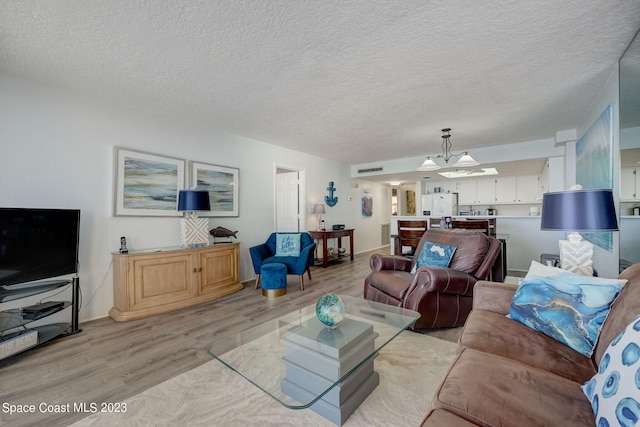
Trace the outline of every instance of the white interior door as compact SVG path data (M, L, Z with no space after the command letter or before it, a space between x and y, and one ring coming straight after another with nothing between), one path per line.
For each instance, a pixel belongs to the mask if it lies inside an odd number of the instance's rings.
M300 231L300 222L299 201L300 197L298 171L289 172L276 173L276 231L281 232L296 232Z

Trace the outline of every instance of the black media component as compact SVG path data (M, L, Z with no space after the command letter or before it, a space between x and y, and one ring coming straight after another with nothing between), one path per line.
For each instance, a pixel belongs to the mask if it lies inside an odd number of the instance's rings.
M50 209L0 208L0 286L23 283L70 274L78 273L78 257L80 210Z

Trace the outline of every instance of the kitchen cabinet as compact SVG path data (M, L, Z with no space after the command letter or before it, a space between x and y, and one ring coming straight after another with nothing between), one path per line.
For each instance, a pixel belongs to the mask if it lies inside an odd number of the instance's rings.
M475 179L466 179L458 181L458 205L471 205L476 203L477 189L477 183Z
M491 204L495 203L496 195L496 187L495 178L477 178L476 192L476 196L474 204Z
M640 168L626 167L621 169L621 186L620 201L633 201L640 200L640 173L638 173Z
M513 203L517 202L517 188L516 181L517 181L515 176L510 176L508 177L499 177L495 179L495 187L496 185L495 194L495 203Z
M517 202L522 203L532 203L541 202L537 198L541 195L540 186L540 178L536 175L526 175L522 176L516 176L516 186Z

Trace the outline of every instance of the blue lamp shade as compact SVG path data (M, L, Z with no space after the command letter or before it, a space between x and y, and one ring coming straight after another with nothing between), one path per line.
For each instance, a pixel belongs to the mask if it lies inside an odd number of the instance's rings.
M209 211L211 210L210 206L209 191L187 190L180 190L178 197L178 211Z
M573 190L558 192L544 193L541 220L541 230L578 231L618 231L618 226L612 192L610 189L588 189L586 190Z

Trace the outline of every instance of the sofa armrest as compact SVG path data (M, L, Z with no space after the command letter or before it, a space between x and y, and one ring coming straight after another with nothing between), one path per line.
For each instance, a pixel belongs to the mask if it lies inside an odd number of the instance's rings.
M484 281L478 281L474 288L473 309L485 310L494 312L505 315L509 313L512 299L518 285L514 284Z
M412 260L404 257L392 255L387 255L373 254L370 259L370 267L372 271L378 272L383 270L387 270L402 271L410 272L412 267Z

